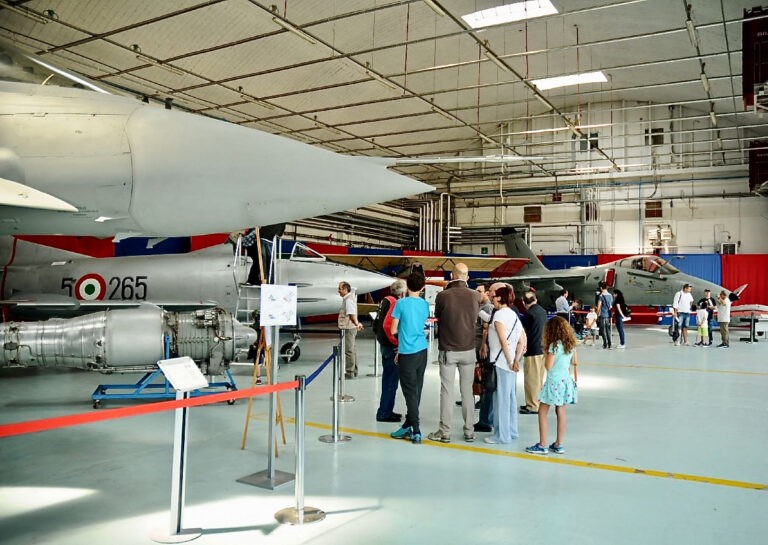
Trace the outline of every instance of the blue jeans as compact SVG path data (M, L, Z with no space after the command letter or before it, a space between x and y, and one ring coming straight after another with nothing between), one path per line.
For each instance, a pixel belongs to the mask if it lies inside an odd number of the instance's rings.
M623 320L621 316L617 314L615 318L616 318L616 328L619 335L620 345L625 345L625 333L624 329Z
M392 415L395 404L395 399L399 382L399 376L398 369L394 362L395 352L394 348L389 344L380 344L382 361L382 387L379 407L376 414L376 419L384 419Z
M483 393L480 398L480 404L478 424L491 427L494 420L494 393Z
M492 435L492 439L499 443L506 444L519 437L518 426L518 409L516 397L516 381L517 373L507 369L496 367L497 377L497 389L493 396L494 404L494 431Z

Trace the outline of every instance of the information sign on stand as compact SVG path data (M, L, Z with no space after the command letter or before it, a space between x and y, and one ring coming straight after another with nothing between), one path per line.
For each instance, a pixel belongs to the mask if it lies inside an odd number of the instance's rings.
M262 284L260 302L260 324L267 332L271 326L272 353L272 370L269 375L273 384L277 384L277 363L279 340L279 326L297 324L297 309L298 295L297 286L273 284ZM278 400L277 394L273 392L270 396L268 438L268 466L265 470L237 479L238 482L272 490L281 485L294 480L294 474L277 470L275 466L275 451L272 447L274 440L277 404Z
M175 422L171 498L171 520L168 532L156 531L151 536L152 540L161 543L179 543L192 540L202 535L202 530L198 528L192 528L184 529L182 523L185 498L185 490L187 459L187 439L189 423L188 408L184 407L175 410ZM176 400L188 399L191 391L207 387L208 382L194 361L188 357L159 360L158 365L168 381L176 391Z

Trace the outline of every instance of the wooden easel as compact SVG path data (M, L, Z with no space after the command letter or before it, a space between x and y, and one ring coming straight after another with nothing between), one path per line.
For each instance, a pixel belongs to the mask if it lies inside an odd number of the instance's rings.
M272 348L266 344L266 331L264 327L260 325L260 332L254 364L254 369L252 379L251 388L256 387L260 372L260 362L264 361L267 374L267 380L268 384L272 384L271 369L270 367L272 355ZM281 405L280 392L276 392L277 403L275 415L275 420L280 426L283 444L287 443ZM262 285L266 283L261 246L260 230L256 227L256 242L258 245L258 257L259 273ZM241 450L245 448L249 425L252 415L253 396L248 398L248 406L241 446ZM277 437L275 439L275 457L279 456Z

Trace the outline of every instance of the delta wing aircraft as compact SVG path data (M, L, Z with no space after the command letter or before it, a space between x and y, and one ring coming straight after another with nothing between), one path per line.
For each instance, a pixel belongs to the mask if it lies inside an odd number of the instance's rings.
M425 192L434 188L388 170L385 162L363 157L345 156L290 139L206 117L144 103L134 97L122 96L77 74L53 66L48 57L29 54L0 39L0 234L50 234L108 236L182 236L236 231L246 226L273 224L321 215Z
M658 255L636 255L605 264L588 267L578 267L562 270L549 270L544 266L525 241L521 232L513 228L503 228L502 235L508 255L514 258L527 258L530 262L522 268L519 274L506 278L493 278L498 281L505 281L512 284L518 296L533 287L540 305L554 310L556 299L564 288L569 291L570 297L581 300L587 305L592 305L599 282L604 280L610 288L615 287L621 289L627 302L632 305L663 306L670 305L676 292L681 291L683 284L692 284L697 300L706 288L717 294L724 289L732 300L737 300L739 295L747 286L741 286L732 292L711 282L683 273Z

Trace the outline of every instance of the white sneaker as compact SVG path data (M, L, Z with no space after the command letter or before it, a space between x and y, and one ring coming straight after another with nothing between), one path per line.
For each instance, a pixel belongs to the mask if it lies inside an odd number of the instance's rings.
M678 341L674 341L674 346L679 346L679 342Z
M625 349L626 347L626 345L622 345L624 344L620 345L619 344L619 349Z

